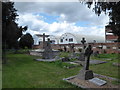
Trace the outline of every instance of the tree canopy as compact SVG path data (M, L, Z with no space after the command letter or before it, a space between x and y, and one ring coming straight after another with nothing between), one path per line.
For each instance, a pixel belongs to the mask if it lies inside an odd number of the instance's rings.
M22 35L22 32L27 30L27 26L23 27L21 26L19 27L17 23L14 21L18 19L16 17L18 16L17 11L14 7L14 3L12 2L2 2L2 42L3 46L9 46L6 48L16 48L17 44L18 37L19 39Z
M27 34L23 35L20 40L19 42L19 46L24 49L26 47L30 49L31 48L32 48L33 43L34 45L34 41L32 37L28 32Z
M20 28L16 22L14 22L18 19L16 17L18 16L17 11L14 7L14 2L2 2L2 51L3 49L2 54L3 52L2 56L3 54L2 59L4 64L6 63L6 59L5 57L6 53L4 52L6 52L6 48L9 49L14 48L15 50L15 52L18 48L18 39L22 36L22 32L27 30L27 26L24 27L20 26Z
M120 41L120 1L116 2L95 2L94 5L93 10L95 13L96 14L99 16L103 11L106 15L107 13L109 17L109 24L111 27L112 31L114 34L114 35L118 36L118 41ZM91 0L92 2L85 2L85 4L89 7L87 8L91 8L91 6L93 3L93 1L97 1L95 0Z

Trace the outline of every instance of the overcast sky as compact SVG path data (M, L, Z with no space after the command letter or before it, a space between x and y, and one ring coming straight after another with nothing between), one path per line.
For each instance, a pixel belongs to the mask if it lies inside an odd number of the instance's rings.
M19 20L16 22L23 26L28 25L28 30L26 31L32 34L40 34L44 33L52 35L61 35L67 32L72 33L80 34L93 35L103 36L104 38L105 32L105 26L109 21L109 19L107 15L101 14L102 15L98 17L92 10L92 9L87 8L87 6L83 4L81 4L77 2L44 2L46 3L40 2L15 2L15 7L18 11L19 17L18 16Z

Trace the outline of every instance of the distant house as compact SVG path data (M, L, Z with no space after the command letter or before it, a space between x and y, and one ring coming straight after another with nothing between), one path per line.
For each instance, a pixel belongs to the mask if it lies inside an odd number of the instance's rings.
M64 33L64 35L63 33L59 39L59 44L68 44L72 43L76 44L80 44L83 37L85 38L87 43L100 42L104 42L105 40L105 38L101 36L91 35L75 34L71 33Z
M33 34L34 41L34 45L39 45L43 42L43 38L42 34L35 34L34 36ZM58 44L59 39L60 38L53 35L47 35L47 37L45 37L45 40L46 42L49 37L50 39L51 44Z
M60 36L49 35L45 38L46 42L48 38L50 38L51 44L68 44L72 43L76 44L80 44L83 37L84 37L87 43L103 43L105 40L105 38L101 36L97 36L93 35L95 36L91 35L87 35L77 34L69 33L65 33L63 34L59 37ZM33 44L38 45L43 41L43 39L42 34L35 34L37 35L33 35L35 36L33 37L35 41L34 40L35 43Z

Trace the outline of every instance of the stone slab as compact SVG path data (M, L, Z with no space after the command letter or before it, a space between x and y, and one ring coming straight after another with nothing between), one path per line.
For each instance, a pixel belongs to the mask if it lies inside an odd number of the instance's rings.
M120 87L118 85L114 85L109 82L108 82L105 84L101 86L95 84L90 82L89 80L82 80L77 78L77 75L73 76L67 78L63 78L63 80L67 82L72 84L73 85L77 86L81 88L88 89L86 90L91 90L101 88L99 89L105 88L103 89L108 88L106 89L112 88L116 88L116 89ZM100 77L95 77L98 78ZM106 77L107 77L107 76L106 75ZM111 79L110 80L111 82ZM109 80L108 79L108 81L109 81Z
M108 63L106 61L96 60L90 60L90 64L97 64ZM85 62L83 61L74 61L74 63L84 64L83 63Z
M108 63L106 61L96 60L90 60L90 64L97 64Z
M75 65L79 65L80 64L73 62L68 62L70 61L64 63L67 63Z
M56 59L36 59L34 60L40 61L49 62L56 61Z
M93 78L88 81L91 82L99 86L101 86L107 83L106 81L98 78Z

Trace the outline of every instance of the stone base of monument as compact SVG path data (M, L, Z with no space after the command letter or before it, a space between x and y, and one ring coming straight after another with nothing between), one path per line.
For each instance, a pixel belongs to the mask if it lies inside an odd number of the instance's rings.
M77 86L81 88L85 88L83 89L88 88L90 89L91 87L92 89L95 88L117 88L118 90L119 86L120 85L115 85L111 84L111 79L107 79L102 77L97 74L97 75L98 76L94 75L95 77L91 79L87 80L85 80L78 78L78 75L72 76L67 78L63 78L63 80L67 82L72 84L73 85ZM102 78L102 79L101 80L101 78Z
M76 76L80 79L85 80L91 79L95 76L93 76L93 71L91 70L81 70L79 74Z
M41 61L48 62L52 62L57 61L62 59L58 56L54 57L56 58L50 59L34 59L37 61Z
M36 56L40 56L41 57L43 55L44 49L34 49L36 50L31 50L29 51L30 55ZM55 56L59 55L59 51L57 50L52 49L52 51L54 55Z

